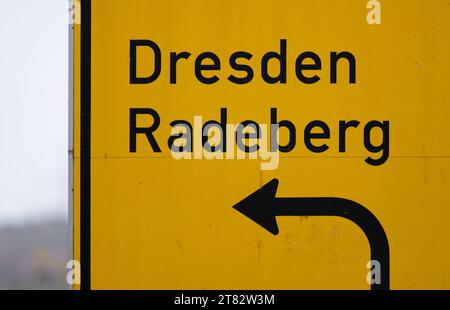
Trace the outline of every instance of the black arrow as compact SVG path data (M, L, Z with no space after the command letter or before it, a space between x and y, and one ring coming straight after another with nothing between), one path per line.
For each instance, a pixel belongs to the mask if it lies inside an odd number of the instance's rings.
M387 237L382 226L376 217L367 209L361 205L348 199L327 197L311 198L275 198L278 185L278 179L273 179L268 183L232 207L238 211L260 225L271 233L275 235L279 233L276 216L338 216L350 220L360 227L365 234L370 244L371 256L371 261L379 261L381 282L371 284L371 290L389 290L389 246Z

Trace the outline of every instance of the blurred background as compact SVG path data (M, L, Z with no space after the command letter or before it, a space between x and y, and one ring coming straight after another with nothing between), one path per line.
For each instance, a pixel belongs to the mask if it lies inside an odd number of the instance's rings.
M0 0L0 289L68 289L65 279L68 252L68 139L68 0Z

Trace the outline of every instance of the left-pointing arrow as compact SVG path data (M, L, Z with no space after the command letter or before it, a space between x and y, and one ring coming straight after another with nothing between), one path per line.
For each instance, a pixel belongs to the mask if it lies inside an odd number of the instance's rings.
M389 289L389 246L387 237L382 226L376 217L367 209L361 205L351 200L341 198L325 197L276 198L278 183L278 179L274 179L232 207L276 236L279 232L276 216L337 216L345 218L352 221L362 229L369 241L371 252L371 260L379 263L381 270L381 279L379 283L371 282L371 290L385 290Z

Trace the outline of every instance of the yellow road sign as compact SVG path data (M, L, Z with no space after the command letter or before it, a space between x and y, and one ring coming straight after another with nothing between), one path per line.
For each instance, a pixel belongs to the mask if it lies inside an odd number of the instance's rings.
M73 26L73 258L81 262L81 288L106 289L450 289L449 193L450 161L449 85L450 67L450 7L446 1L399 0L395 1L255 1L82 0L81 23Z

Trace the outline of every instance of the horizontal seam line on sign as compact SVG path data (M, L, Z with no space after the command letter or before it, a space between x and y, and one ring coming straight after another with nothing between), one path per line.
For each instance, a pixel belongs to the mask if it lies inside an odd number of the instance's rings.
M363 156L322 156L319 155L315 156L290 156L286 157L282 156L278 157L281 159L298 159L302 158L311 159L357 159L366 158L371 155ZM105 156L91 156L91 158L96 159L158 159L175 159L171 156L112 156L109 155ZM388 158L395 158L418 159L428 158L433 159L446 159L450 158L450 155L425 156L415 155L403 155L405 156L400 155L396 156L392 155ZM245 159L260 160L264 161L269 159L255 158L250 158L246 157L244 158L233 158L229 159L225 158L218 158L225 160L241 160ZM211 160L218 159L216 158L208 159L203 157L198 159L192 158L189 160L201 160L199 159ZM75 156L73 157L79 159L79 156ZM182 158L176 160L187 160Z

